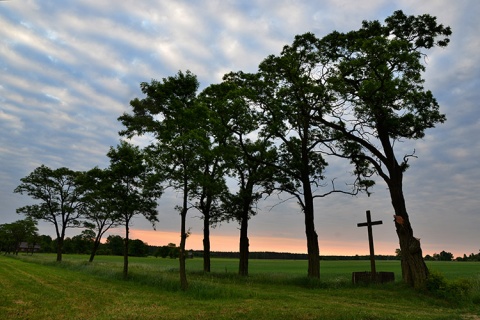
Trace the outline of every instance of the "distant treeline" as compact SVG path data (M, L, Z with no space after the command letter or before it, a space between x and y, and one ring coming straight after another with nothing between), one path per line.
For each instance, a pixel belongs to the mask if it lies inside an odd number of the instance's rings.
M36 236L33 238L17 239L7 233L9 225L0 225L0 252L9 253L18 253L19 251L52 253L56 253L56 240L47 235ZM179 254L179 249L173 242L163 246L151 246L139 239L131 239L129 247L129 256L135 256L140 257L153 256L161 258L178 258ZM93 244L93 238L88 236L86 233L65 238L63 248L63 253L70 254L90 254ZM124 238L118 235L109 235L105 242L101 244L97 251L97 255L123 255L124 245ZM295 253L263 251L261 252L249 252L249 259L304 260L308 260L308 255L305 253ZM465 254L461 257L454 258L453 254L442 250L439 254L435 253L432 256L428 254L424 257L426 261L480 261L480 253L467 255ZM321 255L320 260L370 260L370 255ZM239 259L239 252L229 252L215 251L210 253L212 258L228 258ZM401 252L397 249L396 255L375 255L376 260L401 260ZM187 250L187 258L203 258L203 250ZM23 240L26 245L24 248L20 246ZM27 248L36 248L31 250Z
M249 258L254 259L267 259L290 260L308 260L308 255L305 253L272 252L269 251L265 251L261 252L249 252ZM371 259L369 255L353 255L349 256L337 255L330 255L322 256L321 254L320 259L323 260L367 260ZM239 252L211 252L211 257L220 258L239 258ZM401 259L397 256L391 255L376 255L375 258L377 260L397 260ZM193 257L203 257L203 251L193 251Z

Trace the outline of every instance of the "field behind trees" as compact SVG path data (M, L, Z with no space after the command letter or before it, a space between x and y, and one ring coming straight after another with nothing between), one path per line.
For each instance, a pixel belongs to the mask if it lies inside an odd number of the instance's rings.
M56 256L49 254L37 254L30 256L20 254L16 257L0 256L0 319L7 319L480 319L480 262L429 262L429 267L435 274L442 273L449 283L464 284L469 282L472 292L464 293L439 289L435 294L415 291L401 283L400 265L398 261L377 261L377 271L394 271L397 282L383 285L355 286L351 284L351 272L369 270L369 261L322 261L320 281L306 277L307 260L251 260L249 277L237 276L238 259L212 259L212 273L203 273L202 268L202 259L187 260L187 270L191 283L187 292L181 291L178 276L178 260L157 258L131 258L129 280L122 280L122 257L100 256L90 265L87 255L66 255L61 263L54 262Z

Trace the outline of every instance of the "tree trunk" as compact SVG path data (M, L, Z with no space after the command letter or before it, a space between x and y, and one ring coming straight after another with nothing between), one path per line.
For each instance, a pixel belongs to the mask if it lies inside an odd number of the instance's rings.
M420 243L420 240L413 236L413 230L411 226L406 208L402 185L401 173L396 175L397 178L391 179L389 185L389 189L394 210L396 215L395 220L396 231L399 239L401 254L401 264L403 281L413 287L419 289L424 287L429 274L429 271L424 261Z
M126 279L128 278L128 258L129 240L129 232L128 221L126 224L126 234L124 242L124 261L123 274L123 278Z
M185 206L183 209L182 207L181 218L181 237L179 257L180 271L180 281L181 289L185 292L188 288L188 284L186 274L186 261L185 250L187 234L186 233L186 218L187 210Z
M203 247L204 251L203 256L203 271L206 272L210 272L211 268L210 245L210 214L208 213L204 213L204 232Z
M239 275L244 276L248 276L249 250L248 226L248 209L243 215L241 220L240 237L240 243L239 252L240 256L239 265Z
M57 255L56 260L57 262L61 262L62 260L63 242L63 238L59 237L61 238L57 238Z
M305 229L307 241L308 259L308 277L313 278L320 278L320 254L318 242L318 236L315 230L314 218L314 214L313 197L311 191L309 183L308 186L304 186L304 198L305 204L304 208L305 222Z
M90 263L93 262L95 256L100 244L100 237L99 237L95 239L92 250L89 260Z

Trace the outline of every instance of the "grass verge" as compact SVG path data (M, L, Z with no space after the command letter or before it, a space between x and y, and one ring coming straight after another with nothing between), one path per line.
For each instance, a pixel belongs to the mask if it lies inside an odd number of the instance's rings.
M187 292L179 291L177 265L167 259L132 259L129 281L121 280L121 259L99 259L93 264L84 263L85 257L70 257L60 264L53 262L51 257L39 255L31 257L23 256L16 258L0 256L0 319L303 319L473 319L480 318L479 301L466 301L459 304L438 296L416 292L398 282L386 285L351 286L348 275L340 278L332 264L331 271L324 271L324 279L320 281L309 279L296 272L271 272L272 267L262 262L265 272L254 271L250 277L242 278L222 267L230 261L222 260L212 262L220 267L210 274L205 274L190 261L188 275L190 287ZM348 264L341 264L346 270Z

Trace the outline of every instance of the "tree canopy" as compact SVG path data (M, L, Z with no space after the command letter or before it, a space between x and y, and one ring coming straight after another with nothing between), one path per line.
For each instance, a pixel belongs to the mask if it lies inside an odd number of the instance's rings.
M185 245L188 234L186 227L186 215L191 206L188 200L197 189L198 180L202 173L203 164L201 158L205 150L209 150L210 140L206 133L202 124L205 114L203 107L197 100L197 92L199 85L197 77L188 71L186 73L180 72L174 77L165 78L161 81L153 80L149 83L143 82L141 88L145 98L141 99L136 98L130 102L133 110L133 114L124 113L119 119L126 128L119 133L128 137L147 134L156 138L148 148L150 158L166 185L182 193L182 203L176 207L180 214L181 218L180 237L180 279L182 288L186 290L188 286L185 267Z
M17 209L17 213L22 213L34 219L46 221L54 225L57 237L57 261L62 261L62 247L65 236L65 229L73 227L80 227L81 206L84 204L81 200L81 194L76 187L75 181L79 173L64 167L56 169L51 169L43 165L36 169L26 177L22 178L21 183L13 192L30 195L33 199L41 201L39 203L25 206Z

